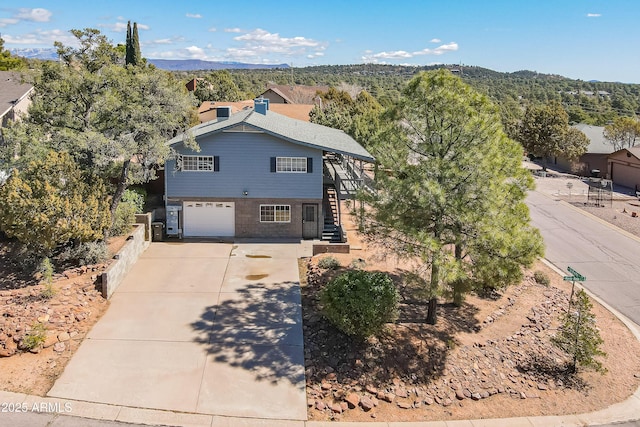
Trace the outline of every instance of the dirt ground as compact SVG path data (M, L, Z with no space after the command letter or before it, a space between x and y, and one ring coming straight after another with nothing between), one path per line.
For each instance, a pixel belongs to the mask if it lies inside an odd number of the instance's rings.
M396 281L401 278L405 267L380 251L367 246L359 237L352 223L347 219L346 225L352 250L351 254L332 254L343 266L337 273L317 268L317 261L326 255L316 256L302 268L311 272L302 288L309 420L373 421L417 421L571 414L595 411L624 400L637 390L640 383L640 344L626 327L608 311L594 302L594 311L607 355L601 360L607 371L604 375L590 370L580 370L577 376L569 376L561 368L569 359L550 344L549 338L556 332L559 314L566 309L571 286L540 261L535 265L520 285L513 286L493 298L468 297L461 309L440 301L438 326L426 325L422 320L426 308L412 300L400 307L400 318L385 335L361 345L355 345L322 319L317 302L317 292L323 283L355 262L363 269L389 272ZM535 283L531 273L541 269L552 281L548 287ZM363 401L373 408L363 410Z
M23 336L35 322L44 324L47 331L46 341L32 352L18 350L9 357L0 357L0 390L44 396L52 386L81 343L87 333L108 308L108 302L102 297L97 284L97 277L108 267L108 263L77 269L71 269L55 275L53 284L54 294L51 298L42 298L42 291L44 286L33 276L22 273L10 264L5 252L6 246L0 243L0 337L9 340ZM125 244L126 235L109 239L109 252L113 255Z

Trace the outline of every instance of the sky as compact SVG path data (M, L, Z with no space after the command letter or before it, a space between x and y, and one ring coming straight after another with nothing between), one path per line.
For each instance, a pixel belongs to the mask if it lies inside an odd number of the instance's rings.
M291 65L295 67L368 63L417 65L458 64L478 66L504 72L527 70L560 75L575 79L640 83L640 0L375 0L325 0L321 2L281 0L210 0L206 1L86 0L23 0L19 2L0 0L0 32L7 48L53 47L54 40L69 45L75 44L70 29L97 28L115 44L124 43L127 21L137 22L143 57L165 59L193 59Z

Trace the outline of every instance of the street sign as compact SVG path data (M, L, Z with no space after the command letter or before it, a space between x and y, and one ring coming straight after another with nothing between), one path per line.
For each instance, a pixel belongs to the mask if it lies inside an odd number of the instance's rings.
M568 281L578 281L583 282L581 281L586 281L586 277L582 275L572 268L571 267L567 267L568 271L574 275L572 276L565 276L564 275L563 280Z

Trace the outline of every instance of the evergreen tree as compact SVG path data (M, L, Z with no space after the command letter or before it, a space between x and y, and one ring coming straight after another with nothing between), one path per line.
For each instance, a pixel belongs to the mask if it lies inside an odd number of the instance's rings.
M4 49L4 41L0 36L0 71L16 70L19 69L24 68L25 62L20 58L15 57L11 56L9 51Z
M413 275L425 286L425 294L429 301L426 321L435 324L438 297L454 287L461 294L464 290L462 284L472 281L509 284L521 279L521 266L527 266L542 253L542 240L538 231L530 226L528 210L524 202L526 191L533 186L531 175L521 167L522 148L504 134L497 109L487 99L446 70L420 73L409 82L398 105L386 114L370 149L379 162L382 172L377 175L377 193L359 196L370 208L362 219L364 231L400 256L417 262Z
M606 372L601 363L596 357L606 356L606 353L599 348L603 343L596 324L595 317L591 310L593 306L584 290L580 289L576 294L575 299L570 306L569 312L565 313L561 316L561 325L558 332L552 339L552 343L572 357L572 361L568 368L571 373L575 372L578 364L584 367L590 367L602 373Z
M131 65L142 65L143 63L139 43L138 27L136 22L134 22L132 35L131 40L132 54L132 58Z
M126 43L125 48L126 46L125 63L127 65L132 64L133 59L132 58L133 51L132 47L132 43L131 24L128 20L127 27L126 39Z

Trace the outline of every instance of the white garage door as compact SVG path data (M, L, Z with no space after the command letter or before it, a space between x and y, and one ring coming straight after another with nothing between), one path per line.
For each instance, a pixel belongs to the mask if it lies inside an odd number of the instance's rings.
M235 228L235 206L233 202L184 202L183 211L183 224L185 237L234 236Z

